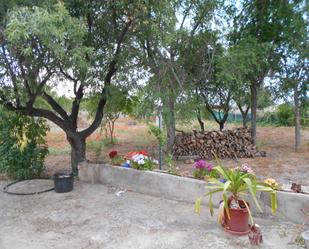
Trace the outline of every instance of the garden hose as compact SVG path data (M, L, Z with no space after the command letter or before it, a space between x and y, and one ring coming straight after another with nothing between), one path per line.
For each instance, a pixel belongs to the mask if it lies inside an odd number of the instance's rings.
M54 190L54 188L55 187L44 190L35 192L25 193L20 193L8 191L8 188L11 186L20 182L34 180L49 180L52 178L46 178L42 177L40 178L36 178L26 179L14 181L10 183L3 187L2 192L7 193L5 194L16 195L34 195L43 193L48 192Z

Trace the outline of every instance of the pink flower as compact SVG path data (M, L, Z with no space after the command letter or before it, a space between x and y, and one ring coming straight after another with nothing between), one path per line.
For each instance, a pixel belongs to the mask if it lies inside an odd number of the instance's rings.
M206 161L202 160L199 160L195 162L193 166L194 166L195 169L205 169L206 167Z
M253 174L254 173L252 169L246 164L243 164L242 167L242 171L248 173Z
M240 171L245 173L254 174L254 171L246 164L242 164L241 167L238 166L234 168L236 171Z
M193 166L194 166L195 169L207 169L209 173L212 170L213 166L212 164L207 162L204 160L199 160L195 162Z
M206 167L209 172L211 172L213 168L213 165L211 163L207 163Z

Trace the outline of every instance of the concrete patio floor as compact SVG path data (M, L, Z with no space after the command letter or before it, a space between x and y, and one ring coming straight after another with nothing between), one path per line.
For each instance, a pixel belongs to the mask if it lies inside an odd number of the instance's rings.
M227 234L216 224L216 218L210 216L207 208L203 208L201 215L195 215L192 204L162 199L127 191L119 196L115 195L117 189L98 184L94 185L82 183L77 181L73 192L62 194L52 192L31 196L14 196L0 192L0 249L113 249L140 249L144 248L151 249L174 249L207 248L218 249L229 248L233 249L240 248L251 248L247 236L240 237ZM300 244L295 243L295 239L300 233L300 226L269 217L254 219L262 228L264 243L261 248L272 249L303 248ZM4 186L5 182L0 182L0 188Z

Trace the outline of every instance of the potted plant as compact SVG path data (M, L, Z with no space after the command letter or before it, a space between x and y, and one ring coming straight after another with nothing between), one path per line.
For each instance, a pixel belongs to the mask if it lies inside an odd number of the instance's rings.
M269 184L258 182L251 168L246 165L242 165L241 167L231 168L226 168L222 166L217 166L213 168L219 174L224 178L224 181L214 178L210 178L208 182L210 185L205 187L210 190L206 194L209 198L210 213L213 215L213 208L212 195L219 192L222 192L222 202L220 203L219 210L218 221L226 231L235 234L243 235L249 233L250 229L249 220L250 217L251 224L254 225L253 219L250 210L250 205L246 199L249 193L250 194L254 202L260 211L262 211L256 197L257 192L269 192L271 196L271 204L273 214L277 210L276 191ZM201 197L196 202L196 212L200 212Z

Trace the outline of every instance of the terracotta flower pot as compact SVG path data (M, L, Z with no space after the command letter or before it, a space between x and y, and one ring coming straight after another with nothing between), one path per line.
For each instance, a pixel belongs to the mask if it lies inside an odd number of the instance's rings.
M249 233L250 232L249 219L249 213L247 209L244 204L244 201L240 200L239 199L239 203L241 207L245 207L239 209L229 208L230 220L228 217L227 213L225 213L225 221L223 225L224 229L229 232L233 234L241 235L245 235ZM247 205L249 206L248 202Z

